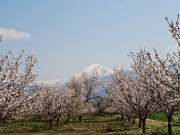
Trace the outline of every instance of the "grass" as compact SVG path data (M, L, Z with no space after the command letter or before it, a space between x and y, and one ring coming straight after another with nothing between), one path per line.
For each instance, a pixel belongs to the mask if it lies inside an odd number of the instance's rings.
M11 121L13 120L8 120L4 123L0 123L0 134L17 135L22 135L26 133L28 133L28 135L77 135L84 135L88 134L90 135L99 134L122 135L120 134L133 135L139 135L142 133L142 129L138 127L138 118L133 126L126 120L122 121L121 122L120 115L112 115L104 114L106 115L98 116L83 116L82 118L82 122L79 122L77 117L74 124L72 118L69 120L71 120L69 124L67 124L67 118L65 117L60 119L60 125L56 127L56 121L52 122L53 126L51 130L49 127L49 123L44 119L42 119L42 122L38 122L37 118L36 117L32 117L27 120L26 126L25 127L24 122L23 120L19 120ZM161 114L155 114L150 116L151 119L147 119L147 135L157 135L154 133L161 132L166 132L167 127L167 123L164 118L165 117ZM178 130L179 127L173 127L173 130ZM180 132L176 131L178 135Z
M164 122L167 122L167 118L165 114L159 113L157 114L152 114L148 117L151 119Z
M148 117L151 119L159 121L166 122L168 121L166 115L162 113L154 113L156 114L152 114ZM179 124L180 122L180 112L175 112L174 115L175 116L179 118ZM172 119L172 122L174 122L174 119Z

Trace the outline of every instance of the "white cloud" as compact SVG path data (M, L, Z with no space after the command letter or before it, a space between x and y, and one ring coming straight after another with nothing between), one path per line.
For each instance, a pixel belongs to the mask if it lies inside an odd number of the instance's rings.
M32 38L30 37L32 36L28 33L24 32L20 32L14 29L7 29L0 27L0 35L4 36L3 37L3 39L18 40L22 39L25 40Z

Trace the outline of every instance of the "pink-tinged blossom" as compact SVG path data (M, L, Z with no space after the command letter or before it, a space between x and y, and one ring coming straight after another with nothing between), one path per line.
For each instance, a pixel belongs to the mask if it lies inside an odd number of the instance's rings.
M26 57L26 61L28 61L29 63L26 62L25 65L25 70L23 74L19 75L18 74L18 70L21 64L23 64L22 60L21 59L23 58L24 50L22 50L21 54L17 57L14 56L12 52L13 51L9 51L7 55L2 54L2 57L0 61L0 81L1 79L0 86L1 91L0 94L0 99L2 99L0 105L0 114L1 118L16 118L20 116L19 111L19 110L23 105L26 101L25 97L27 97L30 95L27 95L27 85L33 82L36 76L32 71L32 70L34 66L37 62L37 60L32 54L31 56L28 60ZM34 65L29 64L31 63L34 63Z

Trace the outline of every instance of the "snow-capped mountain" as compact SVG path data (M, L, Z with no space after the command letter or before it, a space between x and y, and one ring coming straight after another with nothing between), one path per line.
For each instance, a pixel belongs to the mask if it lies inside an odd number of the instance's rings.
M68 82L69 78L65 78L61 79L52 80L44 81L38 81L39 83L52 84L57 84L55 83L62 84L66 84Z
M82 70L81 73L76 74L75 76L80 76L82 72L86 72L87 74L92 75L95 73L98 73L100 76L100 78L105 76L109 76L109 75L113 74L113 70L111 70L98 64L94 64Z
M113 70L111 70L98 64L94 64L92 65L88 67L87 67L81 71L81 72L74 75L75 76L80 76L82 72L86 72L87 74L92 75L95 73L98 73L100 77L100 81L101 80L109 81L111 77L112 73L113 75ZM40 83L43 82L41 83L52 84L56 84L58 83L60 85L64 85L68 82L70 78L63 78L65 79L60 79L45 81L39 81Z

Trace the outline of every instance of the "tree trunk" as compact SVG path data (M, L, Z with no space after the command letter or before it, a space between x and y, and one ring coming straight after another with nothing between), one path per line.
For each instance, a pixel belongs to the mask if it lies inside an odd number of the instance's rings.
M169 135L172 135L172 128L171 124L172 120L172 116L171 115L166 117L168 117L168 131Z
M133 118L133 122L131 124L132 126L135 122L135 118Z
M128 121L130 124L130 118L128 116Z
M7 122L6 121L5 117L4 119L3 117L3 123Z
M39 115L38 118L39 120L37 121L41 122L41 115Z
M52 120L48 121L50 122L49 125L50 123L49 127L51 130L52 126Z
M68 119L67 123L71 122L70 121L70 115L68 115Z
M124 115L122 113L121 115L121 121L125 120L124 119Z
M143 124L143 134L146 133L146 118L145 116L142 120Z
M56 126L59 126L59 117L57 117L56 124Z
M139 118L139 128L141 128L142 118Z
M82 120L82 115L79 115L79 122L83 121Z

